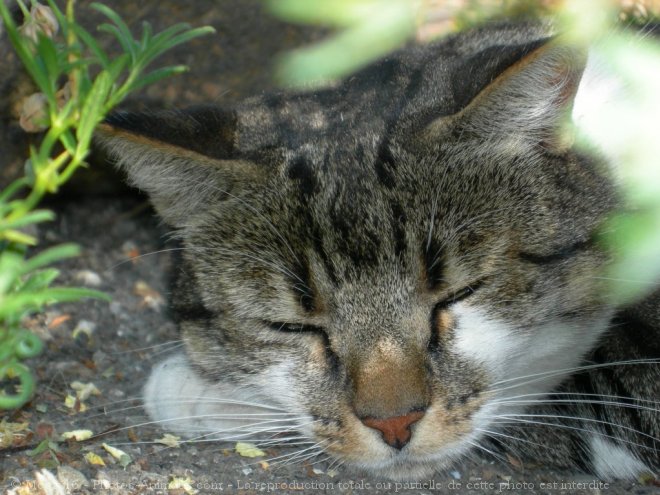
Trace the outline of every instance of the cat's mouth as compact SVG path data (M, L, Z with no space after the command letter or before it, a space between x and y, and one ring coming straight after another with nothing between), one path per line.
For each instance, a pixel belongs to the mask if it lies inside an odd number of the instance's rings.
M396 481L419 480L430 477L439 470L448 468L471 448L468 442L458 442L454 445L446 446L434 454L417 455L405 450L393 453L389 459L377 461L373 460L363 460L352 463L357 467L378 476L382 476Z
M340 422L319 422L313 433L315 437L325 444L325 451L352 465L375 474L398 480L409 479L420 479L448 466L471 448L472 442L476 436L473 418L476 412L480 410L485 399L474 399L459 407L448 407L442 400L437 400L409 426L409 436L404 445L395 443L392 431L387 431L381 424L359 419L353 414L345 410Z

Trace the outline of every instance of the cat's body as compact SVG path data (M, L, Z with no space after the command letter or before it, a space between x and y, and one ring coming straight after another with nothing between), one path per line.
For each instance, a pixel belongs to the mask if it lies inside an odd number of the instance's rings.
M658 317L620 311L610 301L601 274L611 255L592 238L604 220L621 205L610 158L594 159L573 150L557 131L576 98L574 118L580 119L589 71L582 77L586 58L580 52L548 41L548 27L531 25L495 25L457 35L434 45L407 49L357 74L336 88L316 93L256 97L233 109L202 108L153 116L118 114L101 129L100 140L114 153L134 184L147 191L164 220L178 229L186 251L172 302L186 345L186 355L175 355L155 369L144 393L149 414L178 431L224 439L268 436L295 429L319 448L350 463L395 478L418 478L446 466L469 450L493 440L516 452L597 472L601 477L629 477L658 468L660 373L660 327ZM652 361L626 365L599 365L641 359ZM573 374L577 366L597 365ZM558 386L560 395L546 396Z

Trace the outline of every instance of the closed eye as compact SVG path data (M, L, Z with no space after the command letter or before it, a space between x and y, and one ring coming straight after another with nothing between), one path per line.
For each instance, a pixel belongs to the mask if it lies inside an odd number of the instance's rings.
M467 298L473 294L477 290L481 287L483 281L478 281L461 289L451 294L446 298L440 301L436 304L434 308L434 312L445 309L450 306Z
M571 258L576 255L591 248L594 244L593 239L588 239L590 240L574 243L576 244L571 245L550 254L539 254L524 252L519 253L519 257L524 261L538 265L546 265L565 260Z
M265 322L268 327L274 330L279 332L294 333L312 333L321 335L326 336L326 331L322 327L313 325L296 324L283 322Z

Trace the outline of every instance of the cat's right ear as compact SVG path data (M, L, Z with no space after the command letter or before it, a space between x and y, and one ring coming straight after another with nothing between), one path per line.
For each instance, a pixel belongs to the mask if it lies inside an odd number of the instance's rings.
M127 174L130 184L148 193L157 211L166 222L175 227L193 226L211 206L262 180L264 176L264 170L251 162L236 158L235 146L236 118L234 112L212 107L201 107L182 111L169 111L150 114L121 112L113 114L98 127L95 136L95 142L107 150L119 168Z

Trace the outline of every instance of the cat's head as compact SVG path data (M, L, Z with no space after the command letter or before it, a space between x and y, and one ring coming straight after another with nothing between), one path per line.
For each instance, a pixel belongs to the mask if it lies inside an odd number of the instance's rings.
M436 45L405 50L356 75L337 88L319 93L257 97L233 109L202 108L153 114L117 114L102 126L98 139L111 150L133 184L147 192L164 220L178 230L184 245L184 271L172 301L179 314L187 354L195 370L206 379L248 388L299 416L301 429L330 453L350 463L394 477L419 477L471 448L494 422L516 409L507 400L523 394L547 392L590 349L606 327L612 310L604 300L598 275L609 257L593 239L599 225L617 205L614 182L606 165L573 150L569 138L558 131L579 95L591 89L580 86L586 59L580 52L546 40L541 29L503 27L457 35Z

